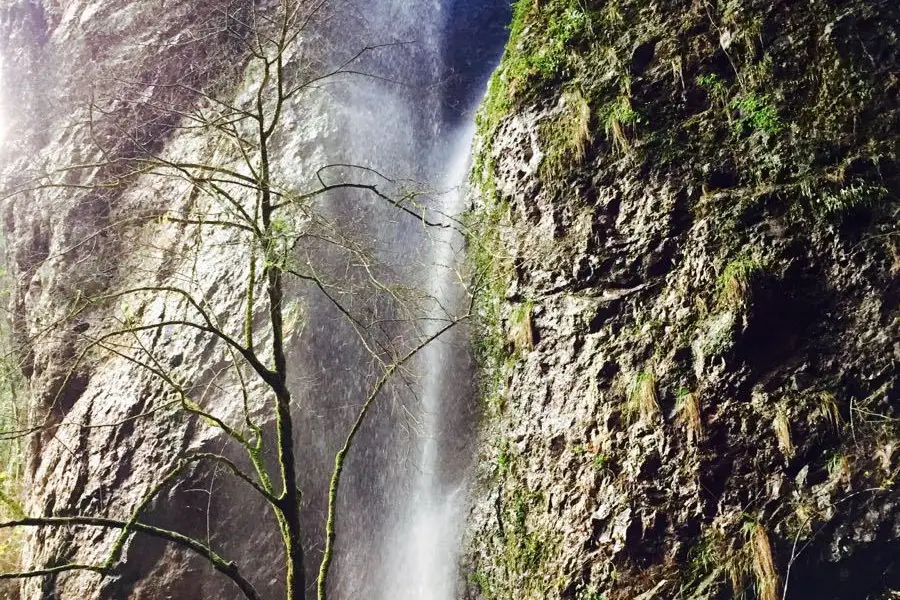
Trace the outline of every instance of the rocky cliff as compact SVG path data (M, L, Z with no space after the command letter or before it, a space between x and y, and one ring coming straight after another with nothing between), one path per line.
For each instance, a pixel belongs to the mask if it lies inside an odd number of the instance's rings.
M900 173L897 154L900 128L900 9L889 1L520 0L516 5L509 43L480 115L473 181L471 259L474 275L489 283L481 305L482 447L476 497L466 544L466 597L485 600L555 598L598 600L753 598L884 599L900 595L900 501L897 446L900 411Z
M453 10L468 11L466 1L421 5L389 0L367 6L322 2L8 0L0 4L0 48L4 117L12 124L3 145L3 225L12 282L10 313L22 370L29 382L32 400L24 510L30 515L65 516L84 514L126 520L180 458L198 452L221 454L249 469L245 456L211 420L179 410L178 387L214 418L233 424L257 423L268 441L263 454L272 466L274 415L267 407L267 388L258 381L247 388L233 354L207 332L178 324L199 319L192 295L221 330L240 339L245 316L266 313L263 290L248 295L247 283L263 261L247 242L246 229L217 226L254 205L254 188L226 182L226 192L209 195L210 168L254 178L257 151L239 107L254 106L263 78L250 50L271 31L279 6L293 6L298 43L284 57L286 78L313 82L283 108L271 143L271 171L284 198L344 179L417 201L417 210L435 199L408 195L443 175L449 152L446 136L467 111L498 30L496 19L485 21L480 42L457 47L443 39L470 36L482 18L504 12L501 3L480 3L461 27L443 28ZM377 197L344 191L279 224L284 238L295 234L297 265L321 270L289 287L286 308L296 436L310 572L321 555L327 485L335 454L381 368L417 329L411 286L421 285L431 237L414 211L400 213ZM384 394L360 433L360 443L348 460L342 490L334 591L347 597L391 586L384 578L382 547L412 477L421 409L411 398L417 383L411 370ZM197 537L242 567L265 598L283 596L283 561L270 511L220 465L191 468L184 479L165 488L144 514L150 523ZM127 544L122 564L106 577L85 569L26 580L21 598L185 599L238 597L235 586L170 544L144 539ZM100 528L73 527L32 531L25 541L24 568L103 563L116 537ZM358 319L352 324L320 290L331 290ZM272 332L260 327L255 342L264 356ZM205 165L206 176L184 166L161 175L159 165ZM265 107L274 102L271 86L259 99ZM323 174L319 169L332 162L344 165ZM343 68L343 77L324 77Z
M480 292L476 352L481 363L481 449L465 546L461 595L471 599L664 600L759 599L885 600L900 595L900 494L897 490L900 335L900 167L900 11L893 0L518 0L506 51L481 110L473 165L469 247L473 283ZM96 341L112 328L183 319L192 309L182 295L157 293L166 286L189 286L226 331L240 331L251 256L239 233L159 217L216 214L196 193L196 181L121 170L142 154L239 170L247 165L240 148L184 121L211 109L199 89L240 102L249 99L260 74L248 67L248 23L278 3L222 0L135 2L75 0L6 0L0 4L0 38L4 113L13 123L4 146L4 187L22 184L29 190L4 199L3 222L13 280L11 316L34 402L26 506L30 514L128 516L173 461L188 452L211 451L238 459L214 427L173 409L171 389L127 356L151 355L217 417L234 423L244 417L232 356L203 336L170 326L97 351ZM287 190L305 190L320 166L334 156L415 179L441 174L449 159L441 133L465 120L465 105L488 52L473 27L491 36L502 10L460 1L442 3L467 15L443 31L436 5L386 1L325 12L290 63L296 72L324 73L373 43L395 46L381 61L369 55L370 87L329 86L287 108L272 165ZM297 482L305 490L311 554L320 552L324 477L354 404L374 376L373 359L338 312L301 286L291 291L299 317L291 349L303 465ZM391 596L396 579L379 570L396 497L408 491L417 418L396 420L410 407L408 389L397 389L368 425L365 445L348 470L339 570L338 594ZM280 594L280 556L251 496L216 469L197 469L150 507L147 520L200 537L243 566L266 597ZM234 588L168 545L132 542L112 578L75 572L30 580L21 588L22 598L231 598ZM422 265L421 227L348 195L322 208L330 226L379 242L372 250L387 277ZM26 565L101 561L115 538L94 528L34 532L26 541ZM359 257L308 249L338 274L331 283L360 294L354 308L390 316L403 310L353 279ZM466 463L463 427L439 441L457 472ZM249 389L250 416L269 428L272 423L259 387ZM118 290L154 287L123 302ZM457 422L469 413L447 405ZM451 381L453 399L468 389Z

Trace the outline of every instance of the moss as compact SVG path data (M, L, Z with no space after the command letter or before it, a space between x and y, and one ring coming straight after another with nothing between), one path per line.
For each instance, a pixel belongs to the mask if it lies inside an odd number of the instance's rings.
M503 72L498 70L491 77L485 97L476 115L476 126L479 134L484 141L485 146L489 147L498 128L503 119L508 113L512 105L509 99ZM488 165L476 163L473 172L483 173ZM484 161L484 156L476 156L476 160Z
M769 96L750 92L739 95L732 99L729 105L737 113L737 117L732 123L732 133L740 135L749 130L772 135L782 132L785 127Z
M513 18L507 52L500 68L506 79L510 100L519 101L533 97L542 91L552 82L556 81L572 59L572 50L590 37L592 16L578 0L553 0L537 3L532 0L520 0L514 5Z
M503 569L507 576L506 585L511 597L520 597L531 598L543 596L547 562L555 558L555 551L559 544L558 536L532 519L531 513L544 500L540 494L516 488L505 511L506 531L505 549L501 558ZM517 595L515 591L522 591L522 596Z
M511 261L504 251L501 236L501 231L507 218L508 206L498 195L494 178L494 167L486 152L481 152L476 158L472 173L472 184L481 192L482 206L465 214L464 224L468 243L466 256L473 294L476 326L473 338L474 351L480 374L480 397L502 411L502 384L511 356L504 332L502 310L512 273Z
M508 321L508 329L509 333L508 338L512 346L512 351L519 355L529 352L534 348L535 340L533 318L532 320L533 308L533 303L529 300L515 306L511 311Z
M497 513L499 532L483 542L490 549L480 566L470 574L469 579L484 600L509 600L523 598L544 598L550 588L557 587L561 577L553 577L549 571L558 553L561 538L548 524L540 508L545 501L542 495L521 487L515 478L515 473L510 471L504 485L505 491L497 508Z

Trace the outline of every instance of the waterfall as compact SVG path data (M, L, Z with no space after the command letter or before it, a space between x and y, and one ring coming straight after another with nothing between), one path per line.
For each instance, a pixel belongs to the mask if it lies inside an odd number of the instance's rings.
M464 209L463 192L474 129L474 112L505 40L509 0L370 0L364 12L342 21L341 38L333 40L338 57L353 50L340 46L350 37L368 45L400 40L404 43L367 54L362 65L378 79L343 83L333 95L341 101L329 109L346 127L348 141L341 159L397 177L417 180L431 190L426 206L428 218L454 227L425 227L421 222L375 211L371 228L380 258L406 274L429 298L431 324L424 325L424 333L434 333L449 314L463 309L460 273L463 239L454 220ZM457 563L466 496L466 483L474 426L473 372L465 331L460 327L427 348L413 367L413 394L394 389L401 401L383 403L366 425L360 445L353 450L349 465L336 572L335 598L365 597L380 600L450 600L456 597Z
M463 210L460 188L464 181L476 107L505 40L510 0L338 0L308 4L323 7L288 58L290 68L322 75L350 63L355 74L318 82L286 105L282 125L272 140L272 172L287 189L317 189L317 169L329 163L357 166L327 171L328 180L386 185L373 171L424 187L429 220L449 222ZM456 565L473 431L472 367L465 332L461 327L431 346L409 366L410 378L396 377L365 422L349 454L341 483L336 550L330 582L330 599L448 600L455 596ZM161 11L154 3L73 1L47 22L39 7L56 4L16 0L26 17L21 28L31 42L9 66L1 59L4 76L17 71L22 83L5 90L0 113L16 105L17 129L40 131L30 143L62 153L87 142L87 127L74 138L44 123L67 123L72 103L99 80L114 89L114 73L141 81L163 76L181 82L182 71L220 68L229 72L243 63L218 46L220 36L197 36L205 41L141 46L145 28L164 41L202 12L191 2L176 0ZM328 482L335 456L379 368L344 317L310 285L294 282L285 293L298 308L302 325L288 343L290 387L295 401L296 483L303 492L302 518L307 549L307 581L313 581L322 551ZM365 242L390 279L423 291L430 317L442 318L442 308L459 305L461 288L457 273L463 245L461 235L452 228L430 228L365 193L329 193L314 210ZM204 503L206 534L249 572L268 597L279 597L283 583L277 571L282 563L261 509L246 498L244 489L218 478L223 486ZM340 278L355 276L353 259L311 236L298 243L297 256L309 256L353 311L395 317L378 295ZM254 98L259 74L249 69L242 80L234 73L238 102ZM228 581L203 581L205 597L237 598ZM169 130L157 142L186 152L195 139ZM129 21L131 28L113 32L105 10ZM275 2L222 2L222 6L271 9ZM90 231L94 222L79 223L66 225L73 231ZM403 338L402 325L383 335ZM193 514L173 502L173 513ZM194 39L188 27L183 37Z
M458 379L471 375L457 354L466 350L453 342L463 336L450 334L426 348L422 363L424 383L420 398L422 407L421 438L413 472L416 478L405 501L398 506L390 549L385 566L385 582L379 598L383 600L452 600L455 591L457 555L466 494L463 478L442 471L441 439L446 427L443 417L447 407L442 404L446 399L452 401L455 410L465 410L466 392L472 391ZM463 299L457 269L462 249L462 236L454 229L443 229L434 235L430 260L432 267L428 292L435 300L430 316L435 319L428 333L438 330L446 311L459 310ZM457 215L463 210L464 194L462 185L469 167L469 150L474 132L474 127L461 127L450 146L452 159L445 178L451 190L442 195L438 209L442 215ZM461 435L451 427L445 433ZM455 384L457 393L450 392Z

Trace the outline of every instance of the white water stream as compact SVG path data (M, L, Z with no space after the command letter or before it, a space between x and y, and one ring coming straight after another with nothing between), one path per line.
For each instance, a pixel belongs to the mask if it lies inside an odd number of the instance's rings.
M425 335L435 332L463 310L464 290L460 275L464 242L455 221L465 209L464 190L474 129L474 110L483 95L488 74L495 66L505 39L509 0L370 0L349 22L364 32L355 34L368 45L396 39L412 42L368 54L360 66L381 79L351 83L333 91L341 100L336 119L347 126L344 162L363 165L396 178L409 178L443 193L428 194L426 218L452 227L427 227L415 218L387 213L387 221L361 216L359 204L345 204L341 210L367 223L364 229L377 239L379 256L430 296L429 322L423 326ZM338 545L334 597L340 600L452 600L457 597L458 559L464 523L474 421L471 359L462 327L439 338L411 366L408 381L391 389L368 422L350 456ZM322 334L322 344L341 345L339 334ZM352 362L343 350L334 360ZM352 386L343 380L335 386Z
M456 383L453 379L461 374L453 372L454 354L460 350L448 339L440 338L426 349L423 362L424 385L421 394L421 437L414 472L418 475L404 506L399 507L385 571L389 573L387 589L381 589L380 600L451 600L455 597L457 573L456 568L466 500L465 479L448 482L441 480L441 448L440 439L443 429L443 401L451 396L447 390ZM461 234L454 228L436 230L432 236L431 273L428 292L435 300L431 315L435 320L430 326L429 334L436 333L445 323L447 318L461 309L462 292L459 271L463 242ZM464 184L468 170L474 128L469 125L456 133L446 178L450 191L441 195L437 211L448 216L459 215L464 208Z

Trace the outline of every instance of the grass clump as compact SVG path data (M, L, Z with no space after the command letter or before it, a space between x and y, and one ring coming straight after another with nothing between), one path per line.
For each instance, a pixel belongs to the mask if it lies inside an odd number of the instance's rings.
M677 396L677 408L680 421L685 428L688 444L692 444L698 442L703 437L703 424L698 393L685 390L680 390Z
M773 420L773 427L778 443L780 449L784 455L788 458L792 457L795 451L795 447L792 438L789 419L786 412L782 406L777 407L775 416Z
M588 102L580 91L566 92L562 98L563 109L560 115L544 125L541 129L542 136L548 146L547 152L541 167L541 175L547 178L556 177L584 159L591 137L591 109Z
M722 109L728 110L728 96L729 90L728 83L715 73L708 74L700 75L695 78L695 83L706 91L710 99Z
M633 108L629 97L622 93L608 106L603 115L604 129L614 151L621 154L629 153L632 144L631 139L633 127L639 120L639 115Z
M660 415L660 408L658 403L657 382L655 374L651 371L637 373L632 383L626 404L625 411L631 421L650 421Z
M830 424L834 429L836 433L840 432L843 422L837 401L833 393L829 392L821 392L815 396L819 403L813 412L816 417L824 420Z
M740 529L740 535L727 534L723 529L714 525L710 526L688 553L688 562L684 571L686 576L681 588L682 594L678 597L698 598L725 597L748 598L748 587L753 586L755 593L751 596L757 600L777 600L780 582L768 533L759 522L745 515L745 520ZM724 590L719 588L730 583L732 594L723 594Z
M749 256L745 256L728 263L718 281L719 295L719 305L728 308L739 308L744 307L750 302L754 280L764 271L764 267L759 259Z
M779 580L775 567L771 545L768 534L763 526L757 522L752 522L745 525L746 545L748 551L754 577L758 600L779 600L778 592Z

